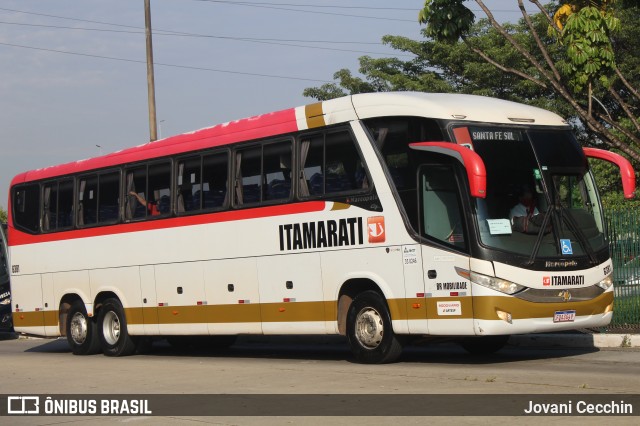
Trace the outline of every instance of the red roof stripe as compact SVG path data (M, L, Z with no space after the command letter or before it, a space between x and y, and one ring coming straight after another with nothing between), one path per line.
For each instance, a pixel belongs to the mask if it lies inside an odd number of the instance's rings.
M218 125L193 132L183 134L98 157L40 169L20 174L13 179L12 185L25 182L50 178L141 161L235 143L295 132L298 128L294 108L256 116Z

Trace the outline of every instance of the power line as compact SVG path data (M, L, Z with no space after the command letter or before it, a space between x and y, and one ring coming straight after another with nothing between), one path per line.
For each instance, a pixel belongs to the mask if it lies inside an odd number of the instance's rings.
M352 44L359 44L359 42L338 41L338 42L314 40L271 39L265 39L245 37L239 37L208 35L204 34L186 33L164 30L155 30L153 35L160 36L187 37L202 38L210 38L224 40L239 41L264 44L311 49L358 53L370 54L386 56L390 55L390 53L361 50L335 48L316 46L310 46L295 44L292 42L305 43L329 43ZM72 27L64 26L39 24L19 23L14 22L0 21L0 24L20 26L60 29L79 31L87 31L132 34L145 34L142 29L136 31L128 30L122 30L91 28ZM397 54L393 56L413 57L413 55L403 54ZM373 43L361 43L364 44L375 44Z
M107 22L90 20L54 15L23 11L14 9L0 8L1 10L25 14L59 19L70 20L78 22L93 23L97 24L143 30L141 27ZM321 43L344 44L380 45L380 42L371 42L335 40L314 40L292 39L259 38L241 37L229 37L226 38L234 39L259 40L288 42ZM199 34L169 30L154 29L154 33L166 33L162 35L192 36L193 37L216 37L223 38L226 36L214 36ZM39 26L36 24L28 24L8 22L2 22L15 25L26 25ZM119 32L114 30L100 29L89 29L93 31ZM56 28L63 28L76 29L73 27L63 27L49 26ZM126 34L127 31L120 31Z
M282 6L295 7L318 8L369 10L383 10L406 11L412 11L417 13L420 10L419 7L411 8L385 7L361 6L326 5L291 3L260 2L244 1L215 0L191 0L198 2L205 2L227 4L251 6ZM520 9L498 9L492 8L492 12L513 13L521 13ZM476 8L470 7L469 9L475 12L483 12L482 8ZM366 17L364 16L358 16L359 17Z
M246 1L238 2L234 2L222 0L193 0L193 1L217 3L229 3L253 5L264 5L285 6L298 7L321 8L350 9L384 10L411 11L416 11L416 8L408 8L386 7L353 6L335 5L323 5L305 4L283 3L261 2L250 2Z
M388 21L405 22L410 22L417 25L417 19L405 19L359 15L341 13L317 11L297 9L293 9L285 7L277 6L277 3L263 3L241 2L237 2L218 0L195 0L199 1L225 4L237 6L243 6L268 9L289 11L303 13L337 16L358 18Z
M226 70L192 66L162 63L154 62L154 65L166 67L205 71L241 75L270 78L305 81L324 83L330 83L330 81L326 80L308 78L292 76L287 76L271 74L254 73L231 70ZM146 64L147 61L114 57L91 54L44 48L0 42L0 45L47 52L64 54L76 56L87 57L124 62Z

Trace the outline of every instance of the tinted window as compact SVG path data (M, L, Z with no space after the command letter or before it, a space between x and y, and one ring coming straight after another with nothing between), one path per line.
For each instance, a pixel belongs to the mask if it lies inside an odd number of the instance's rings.
M292 157L291 142L272 143L240 149L235 152L235 162L236 170L234 190L235 204L242 205L279 200L289 199L291 195L291 161Z
M168 215L171 211L171 164L168 162L164 162L128 169L125 174L125 206L124 211L126 220L134 220Z
M13 217L16 225L25 230L34 233L39 231L40 203L40 186L36 184L24 186L14 189L13 200L13 206L14 212Z
M228 154L224 152L187 158L179 161L177 167L177 195L179 212L192 212L200 210L218 209L226 205L228 172Z
M323 196L337 193L368 190L369 185L367 174L363 162L349 131L340 131L323 134L303 136L300 142L300 154L301 172L299 183L301 196Z
M73 208L74 204L73 191L73 179L67 179L48 183L43 186L43 196L42 230L46 232L69 228L73 227Z
M120 176L119 172L110 173L99 175L99 186L98 195L99 199L98 204L98 223L112 223L117 221L119 217L120 180Z
M203 209L212 209L224 207L227 204L228 172L229 165L227 152L213 154L203 156L203 181L202 185L203 197L202 201Z

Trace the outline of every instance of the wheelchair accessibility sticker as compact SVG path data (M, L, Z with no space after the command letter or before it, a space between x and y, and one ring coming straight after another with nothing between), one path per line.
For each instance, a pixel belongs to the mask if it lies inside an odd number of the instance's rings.
M561 239L560 242L561 249L562 255L573 255L572 245L571 244L571 240L567 239Z

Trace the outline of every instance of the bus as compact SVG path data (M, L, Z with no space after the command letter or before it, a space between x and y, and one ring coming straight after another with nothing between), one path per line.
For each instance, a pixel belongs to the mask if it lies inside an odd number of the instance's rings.
M166 338L176 343L195 336L220 345L238 335L344 335L358 363L384 363L396 360L409 340L425 336L458 339L468 351L490 353L504 346L509 335L606 326L613 314L612 268L601 203L587 157L601 158L619 166L625 195L632 198L636 181L629 161L609 151L580 147L567 122L552 112L516 103L471 95L391 92L353 95L230 122L93 158L16 175L10 186L9 227L14 326L18 333L50 337L65 336L74 354L133 355L143 340Z

